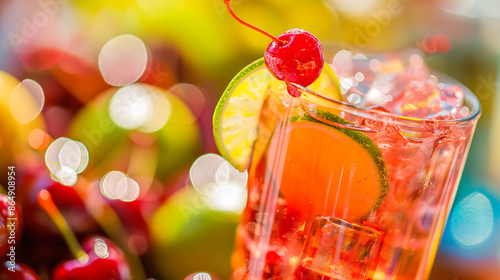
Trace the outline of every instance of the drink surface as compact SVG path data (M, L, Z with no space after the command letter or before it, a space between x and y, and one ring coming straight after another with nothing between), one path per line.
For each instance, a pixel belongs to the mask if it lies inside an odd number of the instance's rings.
M449 209L453 200L475 123L471 121L458 124L447 120L463 117L471 111L463 104L464 96L462 88L421 80L414 84L416 73L407 70L389 82L401 90L379 90L380 95L386 96L383 104L373 98L373 90L385 77L372 69L363 72L361 64L370 62L354 62L350 70L335 68L346 88L358 76L358 83L342 92L349 103L349 97L356 93L359 98L350 98L351 103L382 106L365 114L354 108L331 104L326 100L318 100L306 94L299 98L293 98L285 94L270 95L264 103L260 117L257 139L254 145L249 173L247 205L238 228L236 246L232 259L232 279L427 279ZM388 107L392 112L409 116L397 122L386 114ZM415 120L411 118L425 118L429 120Z

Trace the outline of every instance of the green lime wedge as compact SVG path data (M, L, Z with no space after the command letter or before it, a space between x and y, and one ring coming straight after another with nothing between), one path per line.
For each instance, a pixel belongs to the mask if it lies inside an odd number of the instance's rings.
M273 133L266 154L268 165L276 165L269 170L281 170L280 178L281 186L278 187L287 201L298 207L310 208L317 215L324 213L335 213L335 217L339 217L349 220L358 220L378 208L387 195L389 188L389 182L387 170L382 151L372 139L362 132L324 123L307 114L301 117L294 117L286 124L276 129ZM324 111L316 112L320 118L333 124L350 125L348 121L334 114ZM283 139L287 139L286 148L279 148ZM281 159L293 159L288 162ZM322 153L315 153L319 149ZM278 152L280 157L274 156Z

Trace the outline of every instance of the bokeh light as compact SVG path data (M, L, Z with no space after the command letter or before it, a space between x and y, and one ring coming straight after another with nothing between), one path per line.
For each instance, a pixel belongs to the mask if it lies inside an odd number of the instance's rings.
M22 124L28 123L37 117L40 113L44 105L45 97L42 87L36 82L30 79L25 79L16 86L13 91L10 95L9 102L9 107L14 117Z
M146 69L148 61L147 49L142 40L135 36L131 35L120 35L107 42L103 47L99 55L99 67L103 77L108 84L115 86L122 86L130 84L138 80L142 76Z
M145 132L153 132L162 128L168 120L172 111L170 103L163 92L158 88L149 85L141 84L134 84L118 89L111 99L109 107L109 113L114 123L119 126L125 129L130 130L138 129Z
M500 17L500 3L495 0L444 0L439 2L441 9L452 14L454 14L473 18L490 17Z
M211 280L211 278L209 274L205 273L199 273L195 275L194 274L193 280Z
M77 181L77 175L75 171L75 170L70 167L62 165L61 167L56 174L54 174L58 181L62 184L67 186L71 186L75 184Z
M50 136L44 131L38 128L35 128L30 132L28 140L29 143L32 148L38 150L42 150L47 148L50 142Z
M367 14L371 11L376 10L375 8L378 3L378 0L327 0L334 8L346 14L354 16L362 16Z
M240 172L236 169L220 156L215 154L207 154L198 158L193 164L189 173L192 186L201 194L207 198L214 209L227 212L237 212L242 210L246 203L247 196L246 189L246 185L248 177L248 171Z
M494 224L493 209L490 201L483 193L474 192L459 202L451 214L450 221L450 229L454 237L461 246L474 246L480 244L490 237L493 231Z
M169 88L169 92L170 92L178 97L189 105L195 119L199 118L205 109L206 103L205 97L203 91L198 87L194 85L186 83L179 83ZM183 121L187 123L192 122L195 120L187 119Z
M79 142L63 137L62 137L55 140L50 144L45 153L45 163L51 173L52 178L64 185L71 186L75 184L77 180L77 174L78 174L84 171L88 164L89 156L86 146Z
M109 199L114 200L121 200L127 202L134 201L139 197L140 193L140 187L138 183L134 180L128 177L128 175L122 172L118 171L110 171L104 175L100 182L100 188L102 195Z

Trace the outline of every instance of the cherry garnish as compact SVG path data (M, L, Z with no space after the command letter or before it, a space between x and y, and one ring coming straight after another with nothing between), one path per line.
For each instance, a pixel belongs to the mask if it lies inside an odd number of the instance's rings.
M313 34L301 29L292 29L287 31L276 38L261 29L247 23L236 16L230 7L230 0L224 0L229 13L239 22L267 36L273 40L267 48L264 54L265 64L273 76L287 84L287 90L292 97L299 97L301 94L300 90L292 84L298 84L302 86L307 87L317 79L322 71L324 63L324 59L323 50L320 41Z
M323 50L319 41L315 36L308 32L300 29L291 29L277 37L281 42L285 42L284 44L274 41L270 43L265 52L264 57L266 65L271 72L277 79L290 83L295 83L305 87L313 83L319 76L323 68L324 62ZM293 95L290 89L295 87L288 86L288 90L291 95L295 97L299 97L300 93L297 89Z

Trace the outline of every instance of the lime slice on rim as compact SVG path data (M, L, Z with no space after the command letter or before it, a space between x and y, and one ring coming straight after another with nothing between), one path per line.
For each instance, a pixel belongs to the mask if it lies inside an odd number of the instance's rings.
M257 135L256 132L263 103L267 96L273 92L280 91L286 91L286 87L269 72L265 65L264 59L262 58L243 68L232 80L222 95L216 107L213 119L214 138L219 151L223 157L231 163L236 168L242 172L246 169L250 160L251 151ZM340 92L338 79L329 65L324 64L323 71L316 81L307 88L320 93L333 99L340 99Z

